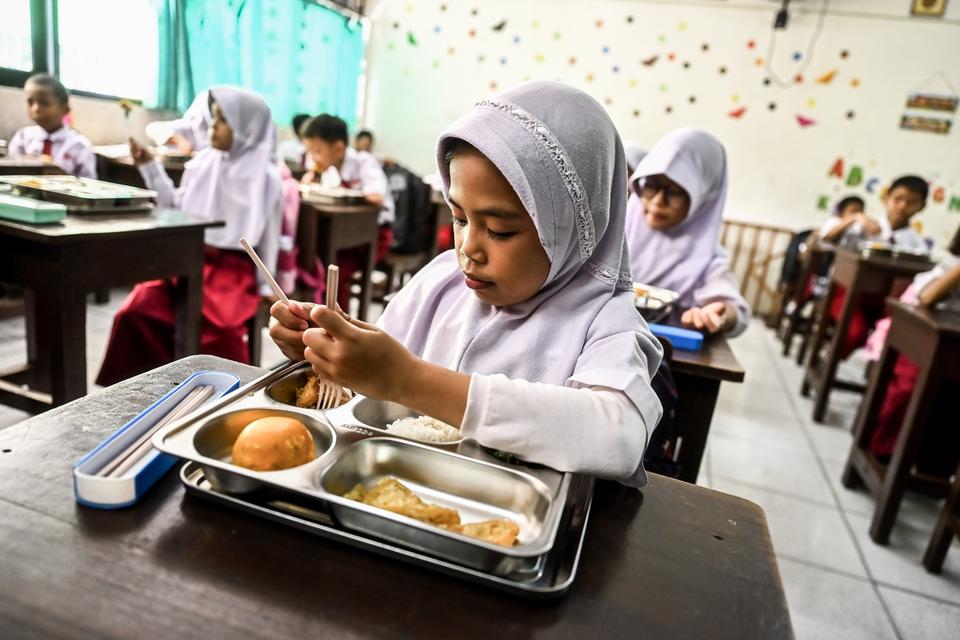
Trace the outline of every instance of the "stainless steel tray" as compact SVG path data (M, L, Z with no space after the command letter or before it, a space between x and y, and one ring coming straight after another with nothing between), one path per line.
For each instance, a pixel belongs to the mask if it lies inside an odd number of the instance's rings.
M240 496L267 488L287 492L312 504L315 510L331 513L341 526L465 566L499 575L535 571L540 558L551 550L559 533L560 521L573 475L542 467L532 467L501 462L468 439L440 445L419 443L408 438L388 437L390 433L360 420L359 415L371 422L387 418L396 407L383 402L377 410L370 409L373 400L359 396L342 406L326 412L294 407L277 400L290 399L289 380L303 375L310 365L291 362L251 383L199 413L166 426L152 439L155 448L200 465L215 490ZM504 517L514 520L520 527L517 545L503 547L342 497L358 483L370 487L383 477L394 477L428 502L458 510L464 523ZM288 415L302 421L312 433L317 447L317 458L301 466L280 471L258 472L233 465L230 460L231 446L241 430L254 419L270 414Z
M8 186L15 194L66 205L71 213L101 213L140 212L151 209L157 193L153 191L86 178L64 175L66 176L1 176L0 182Z
M880 257L905 260L917 262L930 262L930 258L929 254L898 247L898 246L884 243L870 242L864 242L859 247L859 251L862 256L866 258L875 257Z
M265 492L239 497L215 490L198 464L188 463L181 468L180 476L188 494L320 536L418 566L515 594L532 598L554 598L566 593L575 580L590 512L594 483L592 479L585 476L576 476L570 486L560 524L561 533L552 550L538 560L536 571L502 575L486 573L386 542L353 533L336 523L330 516L309 504L299 504L296 497Z

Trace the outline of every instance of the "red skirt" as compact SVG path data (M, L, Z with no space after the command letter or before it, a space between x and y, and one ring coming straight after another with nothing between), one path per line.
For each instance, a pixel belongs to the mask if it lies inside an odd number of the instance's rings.
M116 314L104 360L96 380L97 385L110 385L173 361L174 331L174 295L175 279L149 281L136 285ZM204 246L202 319L200 345L200 353L218 356L249 364L248 323L255 314L259 304L255 267L245 254Z
M860 296L852 315L846 332L841 341L838 355L840 359L845 359L856 350L864 346L870 333L876 324L884 315L884 296L865 294ZM847 293L846 289L842 285L837 285L829 312L834 324L839 320Z

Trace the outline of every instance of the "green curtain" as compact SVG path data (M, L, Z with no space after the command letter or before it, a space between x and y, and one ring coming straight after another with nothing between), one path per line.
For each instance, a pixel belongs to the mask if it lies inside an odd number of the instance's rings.
M364 48L361 23L309 0L153 0L158 3L161 39L160 106L181 111L187 107L197 91L215 84L232 84L256 91L267 100L277 121L286 123L296 113L330 113L343 117L353 129L357 113L358 85L362 68Z

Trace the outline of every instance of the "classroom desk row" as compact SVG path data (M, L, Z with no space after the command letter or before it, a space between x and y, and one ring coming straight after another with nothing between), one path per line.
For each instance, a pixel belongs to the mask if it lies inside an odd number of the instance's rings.
M576 580L565 597L545 602L524 599L347 546L185 495L175 467L136 506L112 512L76 506L72 493L71 464L129 418L195 371L220 370L236 374L244 383L264 374L263 370L208 356L193 356L138 376L0 432L0 498L7 515L0 519L0 552L5 562L0 585L0 625L20 637L122 637L135 628L143 637L267 638L290 637L447 637L453 632L471 637L527 638L546 634L560 639L600 635L607 638L792 638L790 619L765 516L759 507L742 499L656 475L639 491L605 481L597 484Z

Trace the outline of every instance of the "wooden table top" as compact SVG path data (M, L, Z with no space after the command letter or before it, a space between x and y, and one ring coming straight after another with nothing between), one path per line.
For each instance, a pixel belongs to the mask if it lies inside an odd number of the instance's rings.
M704 335L703 349L699 351L689 351L674 348L670 363L672 370L676 373L682 373L733 382L743 382L745 375L745 371L733 352L726 337L722 334Z
M913 319L918 320L924 325L935 331L946 334L960 336L960 314L949 310L925 307L909 304L893 299L888 299L887 304L894 319L900 316L908 316Z
M336 204L316 201L307 196L302 196L301 202L321 214L346 214L369 213L379 213L381 206L367 203L343 204Z
M37 225L0 219L0 233L51 244L83 241L100 237L114 236L122 234L133 237L168 230L192 227L210 227L223 226L224 222L199 219L185 212L173 209L159 208L149 213L107 214L68 214L63 221L52 224Z
M792 638L788 611L763 511L751 502L656 475L642 491L599 482L577 579L568 595L556 601L529 601L421 569L185 496L176 473L170 471L135 508L103 512L74 504L70 466L85 452L175 384L197 370L226 370L248 381L264 371L209 356L191 356L0 431L0 554L4 558L0 594L0 625L27 637L128 638L133 628L140 637L267 638L304 637L350 638L441 637L525 638L639 637Z
M839 246L835 251L837 262L855 262L876 269L907 274L914 274L923 272L933 268L934 262L919 260L877 255L870 255L864 256L861 252Z

